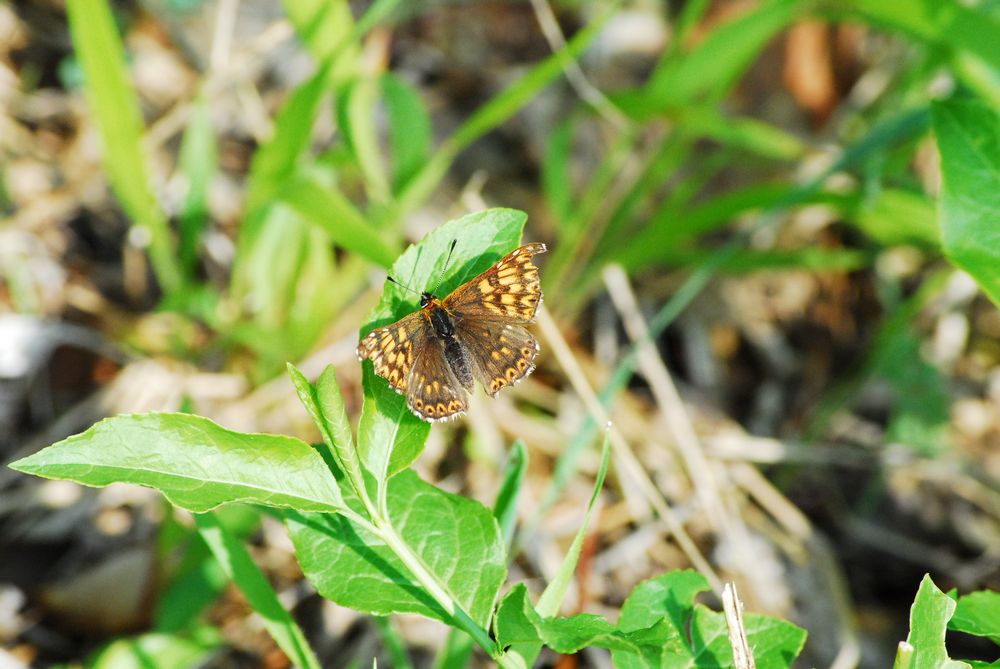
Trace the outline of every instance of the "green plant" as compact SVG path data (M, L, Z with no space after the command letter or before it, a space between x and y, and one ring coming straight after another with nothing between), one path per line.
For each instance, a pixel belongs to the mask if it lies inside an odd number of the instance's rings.
M616 625L594 615L558 616L559 609L578 559L587 524L585 519L556 577L533 605L523 583L499 598L507 573L507 545L518 482L525 466L524 450L518 449L495 510L440 489L420 479L409 467L420 454L429 430L366 364L364 405L355 441L333 369L328 367L313 384L289 365L293 385L324 439L317 447L287 436L235 433L196 415L164 413L116 416L11 465L18 471L98 486L121 480L157 488L174 505L194 512L199 534L227 576L238 585L289 659L303 668L320 666L300 630L282 606L238 538L212 509L224 504L249 503L280 510L304 573L322 595L342 605L377 616L406 612L432 617L464 632L502 667L529 667L544 646L566 654L590 645L610 649L617 666L732 666L724 617L693 601L709 584L696 572L672 572L642 583L628 596ZM458 239L445 289L468 279L518 244L526 216L514 210L489 210L447 223L407 250L392 266L393 275L414 286L426 286L435 279L448 242ZM787 667L802 648L806 633L788 622L748 614L745 624L759 667ZM365 327L391 320L413 308L395 287L388 287ZM146 637L143 644L164 644L186 658L211 645L213 636L202 634L199 642L167 644L161 636ZM607 444L587 515L598 497L608 465Z
M971 660L965 661L950 659L945 643L946 629L987 638L1000 648L1000 594L990 591L980 591L959 597L953 592L947 595L936 587L928 574L922 580L911 610L910 619L910 630L907 640L899 644L893 669L983 669L1000 666L1000 659L990 662Z

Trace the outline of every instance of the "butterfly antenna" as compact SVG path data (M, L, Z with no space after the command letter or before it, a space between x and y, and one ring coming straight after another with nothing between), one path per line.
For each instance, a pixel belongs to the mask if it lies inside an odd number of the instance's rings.
M457 239L453 239L451 243L444 267L443 267L438 280L437 284L432 292L436 294L438 289L443 281L444 276L450 264L450 260L455 247L457 243Z
M391 276L387 276L387 281L388 281L406 290L415 294L420 295L419 292L401 283L395 279Z

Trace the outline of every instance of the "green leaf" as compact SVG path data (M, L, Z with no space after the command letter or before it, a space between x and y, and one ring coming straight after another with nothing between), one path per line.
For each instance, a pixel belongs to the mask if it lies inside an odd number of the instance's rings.
M451 244L455 243L447 273L438 291L438 295L445 295L462 283L474 277L518 245L526 218L524 212L508 209L490 209L450 221L431 232L418 245L411 245L392 265L389 275L413 291L434 290L442 274ZM380 483L407 467L420 455L430 426L412 414L402 396L394 392L385 380L375 375L371 363L366 360L363 373L364 399L358 434L359 451L366 468ZM419 308L412 293L388 281L379 303L369 314L361 331L362 336L376 328L393 322Z
M138 100L129 79L125 64L125 53L108 2L104 0L67 0L66 7L74 46L84 73L86 95L100 131L104 152L104 163L113 190L136 228L144 230L149 241L149 253L157 278L166 292L175 292L183 283L181 268L174 251L174 241L168 227L166 217L154 195L143 150L143 123Z
M330 91L330 65L325 63L313 75L295 89L284 104L275 121L273 136L255 151L251 164L246 204L249 219L259 207L267 205L281 190L283 182L295 173L297 163L309 147L315 121L322 106L323 99ZM243 230L241 234L241 243L255 241L255 230Z
M556 125L549 134L542 169L541 180L546 202L558 227L562 229L570 220L574 200L573 182L569 166L572 153L574 118L571 116Z
M984 590L959 597L954 614L947 624L950 629L988 638L1000 646L1000 593L992 591Z
M512 539L517 516L517 504L528 463L528 454L523 441L518 439L514 444L509 454L502 481L495 501L493 510L503 537L505 546L509 547Z
M379 233L369 220L334 186L322 184L309 174L300 174L285 181L280 194L281 200L290 206L307 221L325 232L332 242L381 266L387 266L397 254L395 243L385 241L387 235Z
M444 492L421 480L411 469L389 481L387 505L391 522L403 539L476 623L485 627L506 574L505 553L498 526L490 510L475 501ZM368 529L340 515L289 513L287 524L302 570L322 596L344 606L375 615L411 612L450 622L450 615L414 581L405 566L383 542Z
M124 638L113 641L89 658L85 666L91 669L175 669L179 667L192 667L205 665L225 642L217 629L205 626L186 634L147 633L131 638Z
M978 91L994 104L1000 103L1000 83L996 74L1000 69L1000 51L996 48L997 36L1000 32L1000 21L983 6L968 5L958 2L941 2L937 0L852 0L841 5L849 18L860 18L864 21L902 31L938 47L953 57L956 72L968 86Z
M360 48L356 41L355 26L349 3L345 0L283 0L283 6L290 20L310 54L319 62L332 63L334 79L342 81L348 79L356 73Z
M687 53L671 53L657 68L651 76L646 88L647 103L658 109L681 106L704 98L716 100L722 97L749 66L771 39L794 20L806 5L790 0L770 0L713 29L705 39Z
M179 213L180 259L187 275L192 278L197 258L197 253L201 235L209 221L209 192L217 165L217 151L209 101L205 94L201 92L195 102L190 120L182 138L179 156L179 170L184 180L185 192Z
M873 200L864 202L854 214L854 223L871 238L882 245L913 244L935 249L940 246L940 237L933 203L923 194L903 190L887 188L880 191Z
M693 603L697 594L708 589L708 582L695 571L675 571L641 583L631 593L623 606L618 626L623 631L637 632L644 629L648 633L658 622L665 626L665 642L652 653L644 647L638 652L631 649L612 649L616 666L644 666L643 661L658 666L728 667L733 665L732 652L728 640L725 616ZM806 638L805 631L786 621L754 614L747 614L744 619L749 642L758 668L784 669L789 666L801 650Z
M648 627L665 618L678 633L684 633L693 607L695 597L702 592L710 590L708 582L700 573L693 570L676 570L639 583L631 592L622 607L618 627L626 631L636 630Z
M376 115L375 110L379 95L379 83L377 79L363 76L340 88L342 89L336 100L336 105L339 128L344 135L346 143L363 175L363 181L370 200L377 202L385 202L389 196L389 185L386 178L386 173L379 147L379 139L375 124Z
M1000 226L996 225L1000 218L1000 114L993 108L979 102L965 101L951 101L933 105L934 127L940 153L942 179L939 218L944 252L952 262L969 273L993 302L1000 307Z
M955 601L936 587L928 575L924 575L910 612L910 630L907 641L912 650L912 656L908 658L908 669L967 669L969 664L949 659L945 643L946 626L957 606Z
M309 383L302 373L288 362L287 368L299 398L316 424L328 449L328 457L334 461L338 469L346 474L354 489L356 495L368 494L357 450L354 448L353 437L334 369L332 365L327 366L319 377L315 386Z
M315 511L336 511L344 506L336 482L319 455L307 444L295 438L263 434L246 434L227 430L205 418L187 414L147 413L118 416L100 421L83 433L68 438L9 465L19 471L48 478L73 480L88 486L104 486L114 482L136 483L158 489L175 505L196 512L203 512L225 503L240 501Z
M394 192L400 192L414 175L419 171L429 158L432 137L430 120L425 106L418 92L401 79L391 73L385 73L381 79L381 90L388 118L389 139L391 150L392 183Z
M251 558L244 544L227 531L213 514L196 514L195 521L202 537L223 569L238 588L256 613L261 616L264 626L277 644L286 654L293 665L307 669L320 669L321 665L309 645L302 631L286 609L280 603L276 594L264 575Z

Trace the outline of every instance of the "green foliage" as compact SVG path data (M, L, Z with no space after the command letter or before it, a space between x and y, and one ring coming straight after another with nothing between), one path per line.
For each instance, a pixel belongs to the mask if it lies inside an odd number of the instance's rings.
M936 587L928 575L924 576L911 610L910 619L910 631L906 642L900 645L894 665L894 669L970 669L970 664L950 659L945 645L945 634L947 624L957 606L955 601Z
M567 618L544 618L531 605L524 585L517 585L502 601L497 614L497 637L502 645L520 646L543 643L560 653L573 653L588 645L610 649L616 667L711 667L720 668L733 666L732 651L728 643L724 615L695 604L694 599L697 594L708 589L707 581L701 575L691 571L676 571L639 584L625 602L617 626L598 616L583 614ZM789 623L764 616L748 615L745 621L749 640L758 668L786 668L800 651L805 640L805 631Z
M506 575L506 555L496 521L491 511L477 502L444 492L424 482L413 472L409 470L393 478L388 488L389 521L432 573L439 577L447 591L480 627L487 624L496 597ZM390 546L381 545L378 535L365 525L337 516L290 514L287 523L303 571L323 596L345 606L376 615L411 612L451 622L453 613L431 598L407 572L407 568ZM360 504L348 498L348 503L360 511Z
M204 626L189 634L171 634L156 632L143 634L135 637L118 639L108 644L88 659L86 666L90 669L175 669L179 667L188 667L199 666L208 661L223 646L223 640L218 630Z
M291 437L261 434L245 434L224 429L206 418L185 414L147 413L118 416L100 421L83 433L68 438L10 465L18 471L58 479L73 480L88 486L102 486L121 481L153 487L159 490L175 505L196 512L205 512L223 503L244 501L274 506L332 512L343 507L338 487L317 453L302 441Z
M85 91L101 134L104 152L104 165L112 186L124 209L133 220L136 232L147 242L153 266L164 290L169 293L181 289L182 274L165 215L154 195L143 150L142 139L143 125L137 98L127 76L123 47L107 0L69 0L66 5L74 46L85 77Z
M991 300L1000 308L1000 228L997 224L1000 219L1000 117L995 108L975 101L952 101L934 106L934 127L941 156L942 189L939 213L944 250L949 259L972 276Z
M955 611L948 623L949 628L954 630L988 638L1000 647L1000 593L984 590L959 597Z
M145 414L114 417L14 464L17 470L94 485L123 481L155 487L177 506L201 513L224 503L248 502L289 509L283 514L303 572L322 595L340 604L371 614L418 613L460 628L502 667L528 667L545 644L559 652L574 652L590 644L612 649L619 667L648 663L667 666L677 658L716 657L719 667L730 663L722 615L693 607L693 597L707 586L703 578L682 574L659 581L659 592L646 583L632 593L617 627L591 614L562 619L557 614L578 560L586 529L608 468L609 448L607 442L586 516L558 572L534 606L520 584L497 606L498 596L507 576L507 539L525 462L523 448L517 449L494 510L424 482L408 466L422 448L428 430L413 431L397 412L383 415L381 403L367 398L356 447L333 370L327 368L314 385L289 365L293 385L324 439L316 449L290 437L239 434L222 428L208 420L185 414ZM518 243L525 216L512 210L492 210L450 222L402 255L392 270L420 288L433 287L452 239L459 240L443 285L448 290L477 273ZM319 667L302 634L247 553L241 539L212 514L196 516L200 536L225 573L239 587L278 644L297 666ZM786 667L801 647L803 633L785 622L748 616L751 638L759 650L761 667ZM413 309L397 286L390 286L368 320L373 324ZM461 644L455 643L447 658L468 657ZM369 379L367 390L373 396L388 389L372 390L385 382ZM690 618L692 637L682 633Z

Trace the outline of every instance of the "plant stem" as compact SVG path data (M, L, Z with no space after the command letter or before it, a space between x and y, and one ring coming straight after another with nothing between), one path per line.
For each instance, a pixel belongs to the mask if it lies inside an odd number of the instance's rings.
M377 519L375 523L375 532L407 567L413 576L451 617L454 625L464 631L494 659L502 667L517 667L497 647L496 643L490 637L487 631L474 621L423 562L419 556L413 551L387 520Z

